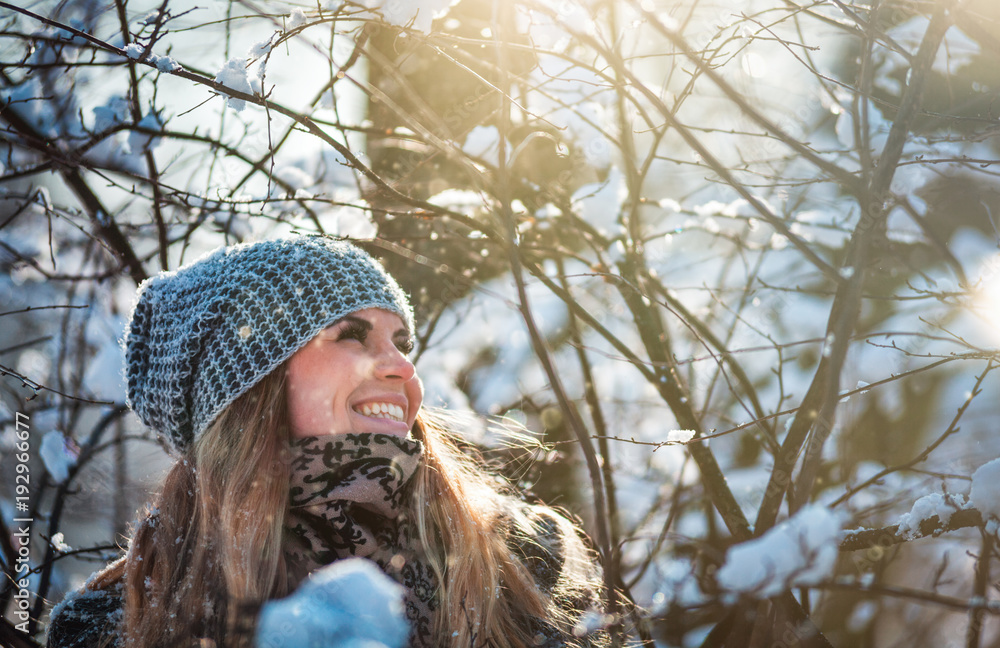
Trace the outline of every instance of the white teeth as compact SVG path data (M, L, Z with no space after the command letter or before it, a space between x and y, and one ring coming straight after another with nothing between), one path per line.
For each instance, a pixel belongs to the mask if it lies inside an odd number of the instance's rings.
M373 418L399 421L401 422L405 420L405 414L402 407L389 403L372 403L363 405L359 408L355 409L365 416Z

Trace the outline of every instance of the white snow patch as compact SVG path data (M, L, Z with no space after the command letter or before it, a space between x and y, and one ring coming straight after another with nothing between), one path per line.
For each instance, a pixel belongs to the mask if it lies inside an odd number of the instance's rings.
M823 506L811 505L803 508L792 517L766 532L763 536L732 547L727 554L725 564L717 571L717 580L720 587L731 592L750 594L760 597L773 597L793 587L817 584L831 575L837 561L839 541L843 535L841 515Z
M472 157L481 159L485 162L494 166L499 166L499 132L495 126L477 126L468 133L462 146L462 150Z
M72 547L65 543L64 533L58 532L51 537L51 543L54 548L58 551L63 552L71 551Z
M670 430L667 434L666 444L683 444L688 442L694 437L696 432L693 430L680 430L676 429L674 430Z
M144 46L138 43L130 43L124 49L125 53L129 58L137 61L141 60L154 66L161 72L172 72L182 67L169 56L160 56L151 52L143 59L142 55L145 50Z
M986 528L991 533L996 533L1000 527L1000 457L985 464L975 471L972 477L972 485L970 495L970 500L972 504L982 515L987 522Z
M63 434L57 430L50 430L43 437L40 447L40 454L46 469L56 482L61 482L67 479L69 470L76 462L76 456Z
M141 19L137 20L137 24L146 25L153 25L159 20L161 15L159 11L153 11L148 13Z
M271 52L273 45L275 35L273 34L269 38L259 41L250 47L247 53L247 57L251 59L258 59L266 56ZM300 13L301 13L301 10L295 10Z
M152 61L159 71L164 72L173 72L182 66L169 56L154 56Z
M263 90L263 81L266 74L266 66L268 57L279 34L280 33L276 32L268 38L258 42L251 46L247 53L247 58L248 62L245 68L248 81L253 94L265 94Z
M128 57L134 60L139 60L144 50L143 46L137 43L131 43L125 47L125 52Z
M247 94L252 94L252 89L248 77L246 59L238 58L231 58L227 62L218 72L215 78L215 82L234 90ZM244 109L246 104L245 100L232 97L227 97L227 104L239 113Z
M266 603L261 610L254 641L256 648L297 648L301 646L331 645L372 648L402 648L406 643L409 633L404 613L402 588L388 577L370 560L353 558L335 562L315 572L290 596Z
M916 500L909 512L902 515L898 521L898 533L909 540L915 539L920 531L920 526L922 522L937 516L942 525L947 524L951 517L955 512L968 506L964 496L960 494L954 495L947 495L940 493L932 493Z
M447 189L429 198L427 202L447 208L463 211L471 211L486 207L486 203L483 196L477 192L467 190L453 189Z
M296 8L291 13L286 23L286 30L293 30L307 23L307 17L302 9Z
M100 106L93 108L93 112L95 119L94 126L94 130L98 131L102 131L127 122L129 117L129 107L128 100L120 96L112 96L104 106Z

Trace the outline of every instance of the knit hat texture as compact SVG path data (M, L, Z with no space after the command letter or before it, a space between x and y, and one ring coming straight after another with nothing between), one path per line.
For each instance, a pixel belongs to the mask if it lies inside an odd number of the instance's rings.
M144 423L161 435L176 452L184 452L225 408L324 329L352 312L375 307L398 314L412 333L413 315L408 299L393 278L367 253L348 243L317 236L298 236L220 248L191 264L142 282L124 337L128 403Z

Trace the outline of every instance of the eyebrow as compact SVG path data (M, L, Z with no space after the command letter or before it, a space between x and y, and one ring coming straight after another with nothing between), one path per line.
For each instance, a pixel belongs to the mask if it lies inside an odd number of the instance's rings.
M348 321L361 326L369 333L375 326L371 322L364 318L353 315L346 315L336 322L335 325ZM412 337L406 328L398 328L392 335L393 339L400 338L410 339Z

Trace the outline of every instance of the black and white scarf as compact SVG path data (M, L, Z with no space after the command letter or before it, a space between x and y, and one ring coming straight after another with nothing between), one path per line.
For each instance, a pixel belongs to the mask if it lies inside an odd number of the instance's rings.
M310 572L342 558L363 557L376 562L383 571L406 588L405 607L407 619L411 626L410 648L432 648L435 612L438 606L436 577L426 560L406 513L409 482L420 465L423 448L419 441L390 435L365 433L294 439L290 495L290 509L286 527L284 550L288 571L290 589L294 589Z

